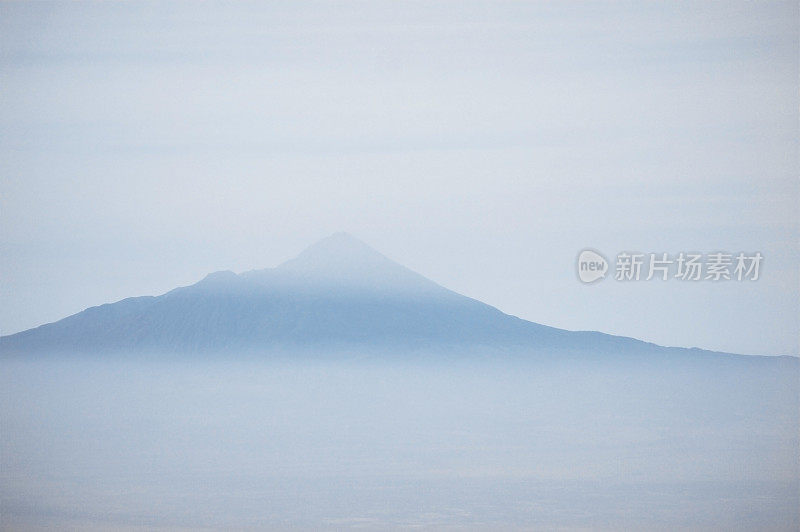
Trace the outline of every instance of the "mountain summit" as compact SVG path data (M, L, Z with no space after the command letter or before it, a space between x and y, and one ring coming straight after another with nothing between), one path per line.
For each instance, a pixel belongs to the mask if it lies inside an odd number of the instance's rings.
M4 354L43 352L147 352L180 353L242 350L264 352L302 347L325 351L334 349L429 350L437 348L502 353L514 352L561 353L605 351L638 353L667 349L633 339L592 332L572 332L536 324L506 314L490 306L447 289L393 261L347 233L336 233L314 244L294 258L276 267L237 274L229 271L211 273L195 285L175 289L160 296L135 297L89 309L50 324L0 338L0 350Z
M320 291L341 292L345 290L355 293L392 294L396 296L409 296L443 289L438 285L422 276L389 259L368 245L347 233L334 234L316 243L303 251L296 257L285 262L277 267L243 273L241 277L267 285L285 285L303 291L313 288Z
M395 264L383 255L360 240L345 232L338 232L321 240L307 248L296 257L278 266L279 269L292 269L322 271L340 270L353 267L357 268L371 266L379 267Z

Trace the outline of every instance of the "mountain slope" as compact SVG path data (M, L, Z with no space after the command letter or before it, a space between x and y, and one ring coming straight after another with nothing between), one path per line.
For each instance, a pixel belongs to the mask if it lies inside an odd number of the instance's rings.
M238 349L263 350L297 347L328 348L355 346L375 348L491 348L497 350L532 350L646 352L666 349L645 342L593 332L571 332L533 323L505 314L495 308L449 290L392 261L352 236L340 232L311 246L295 258L273 268L236 274L229 271L213 273L194 285L175 289L158 297L139 297L91 308L56 322L0 338L2 353L125 351L153 351L176 352L217 351Z

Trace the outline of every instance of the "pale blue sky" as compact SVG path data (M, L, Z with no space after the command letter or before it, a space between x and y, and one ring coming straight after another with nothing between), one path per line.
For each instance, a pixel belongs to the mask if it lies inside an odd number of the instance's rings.
M135 295L160 293L219 269L245 270L276 265L331 232L346 230L393 258L444 285L526 319L570 329L594 329L663 343L750 353L798 353L798 29L797 3L709 2L576 4L460 2L102 3L1 3L0 10L0 330L4 335L63 317L86 307ZM575 255L586 246L613 256L619 251L761 251L766 257L757 283L578 283L574 270Z

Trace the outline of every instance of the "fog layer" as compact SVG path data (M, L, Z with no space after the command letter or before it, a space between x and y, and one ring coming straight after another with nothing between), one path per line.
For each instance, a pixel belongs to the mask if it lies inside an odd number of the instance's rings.
M795 359L730 358L744 362L653 363L541 362L303 361L230 359L170 360L68 358L0 361L0 511L3 529L69 528L238 528L454 528L731 529L790 530L798 527L798 366Z

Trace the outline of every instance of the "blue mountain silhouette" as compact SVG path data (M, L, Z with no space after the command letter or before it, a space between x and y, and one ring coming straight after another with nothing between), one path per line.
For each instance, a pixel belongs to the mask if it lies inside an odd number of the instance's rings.
M605 352L622 353L662 352L669 349L642 341L595 332L562 330L520 319L474 299L453 292L391 260L347 233L337 233L316 243L292 259L276 267L236 274L228 270L212 273L194 285L178 288L159 296L135 297L91 308L50 324L0 338L2 353L56 352L137 351L192 352L198 351L261 350L293 348L460 349L498 352L551 353ZM710 352L670 348L681 353L697 355Z

